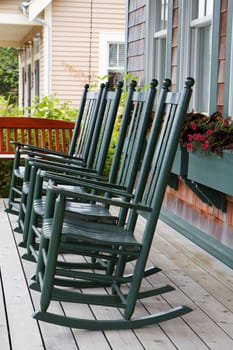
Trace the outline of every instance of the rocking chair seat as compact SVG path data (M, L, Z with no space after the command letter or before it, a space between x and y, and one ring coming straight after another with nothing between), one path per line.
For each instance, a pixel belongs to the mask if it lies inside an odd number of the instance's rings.
M95 204L80 202L76 202L67 200L66 205L66 212L71 214L72 213L73 213L74 217L80 219L87 221L93 220L108 223L106 222L112 223L116 223L118 218L110 213L108 209L99 204ZM35 213L40 216L43 216L45 207L46 197L42 197L41 199L38 199L34 201L33 205Z
M78 222L71 219L66 218L63 223L62 232L61 242L72 243L86 242L88 243L105 245L109 246L114 245L122 245L128 247L134 248L136 251L140 250L140 245L134 237L133 231L127 230L119 226L102 223L79 221ZM43 226L43 236L48 239L51 239L52 225L53 219L44 219Z

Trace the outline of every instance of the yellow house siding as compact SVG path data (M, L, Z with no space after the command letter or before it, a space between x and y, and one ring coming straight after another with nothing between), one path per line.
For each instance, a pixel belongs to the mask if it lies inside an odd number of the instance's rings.
M23 1L15 0L1 0L0 5L1 13L5 13L9 12L11 14L21 14L19 7L22 2Z
M79 102L83 86L87 82L97 82L99 59L99 34L102 32L124 32L125 26L125 1L108 1L104 0L70 1L54 0L52 6L52 90L60 99L71 99L76 106Z

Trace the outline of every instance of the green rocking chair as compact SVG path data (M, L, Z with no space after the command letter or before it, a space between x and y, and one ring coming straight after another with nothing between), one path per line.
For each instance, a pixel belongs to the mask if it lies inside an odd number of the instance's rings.
M19 207L18 226L14 231L23 232L27 230L29 216L29 212L31 205L32 193L34 185L33 179L35 174L33 174L31 165L29 163L29 158L31 162L40 160L41 164L45 167L50 168L54 164L61 169L62 173L71 171L71 169L78 171L81 173L88 171L94 173L103 171L104 161L107 155L107 151L111 140L111 137L119 106L122 89L122 83L119 82L115 91L109 91L108 87L103 89L100 101L96 109L92 109L81 125L79 136L76 142L75 156L65 157L60 157L49 154L43 154L36 152L29 151L29 156L26 160L22 191L21 192L21 199ZM100 159L102 163L98 163L98 159ZM73 149L74 142L71 145ZM26 220L26 226L24 227Z
M151 287L147 290L139 290L143 281L146 266L159 215L180 135L184 118L188 108L194 82L193 78L188 78L181 93L168 92L162 107L158 106L163 114L163 121L158 140L149 138L133 197L130 201L126 201L120 197L116 199L108 198L99 194L86 193L75 194L52 183L47 190L45 213L42 225L38 262L35 276L36 280L30 287L40 292L40 309L33 314L34 319L74 328L95 330L120 329L131 329L151 325L183 315L191 311L190 307L182 306L176 307L166 311L138 318L133 316L138 300L157 295L172 290L168 287L160 288ZM128 215L124 226L113 224L86 221L75 218L65 216L66 203L71 197L78 200L92 200L128 210ZM123 309L122 317L110 320L78 318L67 315L55 314L49 311L50 300L75 303L78 310L78 304L98 305L104 308L109 307ZM92 269L83 271L70 263L69 269L58 264L60 254L68 251L78 258L94 257L110 261L114 259L114 270L111 274L101 273ZM80 290L86 282L95 282L111 286L107 293L103 290L89 292L84 289ZM139 215L143 215L145 219L144 231L139 239L134 238L137 221ZM133 273L130 277L126 275L128 263L132 264L133 259ZM59 282L57 280L63 281L63 285ZM155 124L153 123L152 132Z
M107 185L108 191L106 196L113 196L121 191L124 196L130 199L143 155L143 151L146 145L146 136L151 123L152 113L156 91L157 80L153 80L149 89L145 92L135 91L136 83L132 82L128 92L128 96L126 102L121 121L119 133L108 178L104 180L100 178L95 178L94 174L79 173L72 171L73 176L67 176L68 170L65 176L58 176L54 173L49 178L53 178L56 183L62 185L72 186L74 180L78 177L85 185L90 184L104 190ZM33 161L33 173L37 172L35 180L30 179L30 188L34 189L32 201L32 194L27 203L23 235L23 239L27 246L27 254L22 256L27 259L31 254L35 255L35 239L38 235L35 224L38 220L38 216L43 215L44 211L45 199L42 195L43 182L47 180L43 171L37 169L46 167L39 161ZM65 211L75 213L80 219L87 220L96 220L104 222L115 222L119 219L110 213L106 205L103 206L94 202L84 203L68 201ZM59 171L59 174L65 170L50 163L51 167L47 165L47 170ZM167 80L162 89L167 92L170 82ZM157 117L157 124L161 123ZM159 128L155 129L158 135ZM121 216L121 222L123 219L123 212ZM158 136L154 135L155 139ZM82 187L82 182L79 186Z
M64 157L68 159L78 155L85 160L89 150L85 148L88 146L93 135L93 129L98 112L104 88L108 90L108 85L101 84L99 91L96 92L92 91L88 91L90 85L86 84L84 88L74 129L69 150L68 155L63 153L54 151L25 144L18 142L14 142L17 146L14 159L8 203L8 207L6 211L14 214L18 214L22 191L22 183L25 172L25 166L21 165L21 155L33 152L39 152L39 155L45 157L46 155ZM84 149L87 152L84 154Z

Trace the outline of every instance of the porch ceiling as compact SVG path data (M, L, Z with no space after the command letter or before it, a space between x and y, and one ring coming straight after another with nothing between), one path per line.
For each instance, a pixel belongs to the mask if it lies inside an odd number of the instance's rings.
M22 15L11 16L7 16L7 14L3 14L5 15L0 15L0 47L20 47L20 45L29 34L34 28L39 26L41 25L36 22L29 22L29 20Z

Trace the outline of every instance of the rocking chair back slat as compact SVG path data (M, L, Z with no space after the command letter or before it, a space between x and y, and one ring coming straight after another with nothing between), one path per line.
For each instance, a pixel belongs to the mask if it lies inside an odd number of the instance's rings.
M94 129L100 103L104 88L105 88L104 84L101 84L99 92L94 92L89 91L89 92L84 91L84 95L82 99L81 106L75 126L74 132L69 151L69 155L74 155L81 158L86 162L88 154L88 150L90 146L91 142L91 138L93 134Z
M92 143L88 157L87 162L87 167L97 169L97 174L102 174L106 161L108 151L116 119L118 109L120 101L122 90L122 82L118 82L117 86L115 91L109 91L102 95L102 101L103 104L102 109L100 107L99 114L103 117L98 119L98 123L95 127L94 134L91 136L97 141Z

